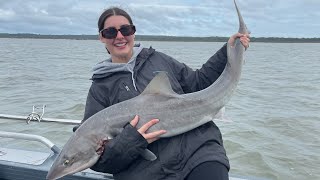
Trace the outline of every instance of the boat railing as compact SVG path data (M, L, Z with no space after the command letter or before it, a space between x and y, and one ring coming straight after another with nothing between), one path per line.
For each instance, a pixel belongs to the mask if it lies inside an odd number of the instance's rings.
M76 125L81 123L81 120L66 119L50 118L42 118L41 121L46 122L53 122L67 124L72 124ZM27 121L27 116L12 115L6 114L0 114L0 118L5 119L22 120Z
M58 154L60 153L60 149L53 143L48 139L39 135L28 134L22 133L16 133L12 132L0 131L0 137L5 138L21 139L22 140L36 141L41 143L48 147L49 148L55 153L53 154Z
M20 120L24 120L28 125L30 122L31 121L35 121L42 122L40 121L47 122L53 122L67 124L71 124L76 125L81 123L81 120L67 119L49 118L47 118L43 117L45 112L45 109L46 105L42 105L42 107L33 105L35 106L32 107L32 112L27 115L29 116L14 115L4 114L0 114L0 118L5 119ZM43 111L40 113L35 110L40 109Z
M26 121L28 125L30 122L30 121L35 120L39 122L41 121L43 116L45 112L45 109L46 105L43 105L42 108L38 106L35 106L34 104L32 112L29 114ZM40 109L40 108L42 109L42 113L40 116L40 113L38 113L37 114L36 109Z

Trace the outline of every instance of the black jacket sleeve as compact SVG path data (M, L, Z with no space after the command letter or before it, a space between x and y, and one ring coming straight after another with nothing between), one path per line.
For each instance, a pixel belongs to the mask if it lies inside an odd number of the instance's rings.
M178 77L176 78L178 79L181 86L185 93L189 93L201 90L206 88L211 85L214 81L216 81L223 71L226 65L227 61L227 44L226 44L211 57L209 59L205 64L203 64L201 68L194 71L189 67L186 65L182 63L175 63L174 67Z
M148 144L142 135L133 127L128 123L124 128L122 132L112 140L109 141L106 145L103 153L98 161L91 169L96 171L114 174L119 172L124 169L128 167L128 165L140 155L142 151L146 149ZM87 99L86 104L84 116L82 123L99 111L110 106L109 100L107 98L107 93L105 89L100 88L98 83L93 82L90 88ZM74 132L76 129L74 127Z
M148 143L140 133L133 127L128 123L124 128L122 132L112 140L108 142L105 146L104 152L103 153L98 161L95 165L91 167L92 170L102 172L114 174L118 173L127 168L131 162L135 160L147 147Z
M83 123L89 118L96 113L109 106L109 104L107 100L102 96L101 95L101 91L95 83L92 83L88 93L86 102L84 115L83 119L80 124L73 127L73 132L75 132L80 126ZM103 99L104 101L104 102L102 101Z
M110 104L104 93L95 82L93 82L89 90L86 102L85 110L84 115L84 119L83 117L82 123L96 113L109 106L110 106Z

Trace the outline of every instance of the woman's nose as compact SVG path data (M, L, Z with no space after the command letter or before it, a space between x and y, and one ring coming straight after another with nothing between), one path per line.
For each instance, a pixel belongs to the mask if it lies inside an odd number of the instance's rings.
M116 38L124 38L124 37L120 31L118 29Z

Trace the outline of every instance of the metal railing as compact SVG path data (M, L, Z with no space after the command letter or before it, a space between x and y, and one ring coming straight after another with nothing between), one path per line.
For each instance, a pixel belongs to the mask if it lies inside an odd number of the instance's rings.
M40 121L47 122L52 122L68 124L75 124L73 125L80 124L81 122L81 120L66 119L48 118L44 118L45 109L46 105L42 105L42 107L38 106L33 106L32 108L32 112L27 116L14 115L4 114L0 114L0 118L4 119L21 120L25 120L28 125L31 121L35 121L42 122ZM40 113L35 111L38 109L40 109L43 111Z
M26 134L22 133L17 133L2 131L0 131L0 137L5 138L21 139L22 140L36 141L41 143L43 144L52 150L55 154L59 154L60 150L56 145L46 138L39 135Z
M46 122L52 122L68 124L80 124L81 122L81 120L65 119L49 118L42 118L41 121ZM0 114L0 118L7 119L22 120L27 121L27 118L28 116L11 115L8 114Z

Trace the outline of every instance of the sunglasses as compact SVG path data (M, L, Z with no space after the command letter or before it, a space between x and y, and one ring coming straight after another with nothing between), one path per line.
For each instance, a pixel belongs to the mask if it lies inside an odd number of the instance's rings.
M135 26L133 25L123 25L119 28L121 29L116 29L115 27L111 27L104 29L103 28L100 32L102 36L103 37L107 39L113 39L117 37L118 31L120 31L123 36L128 36L133 35L136 31Z

